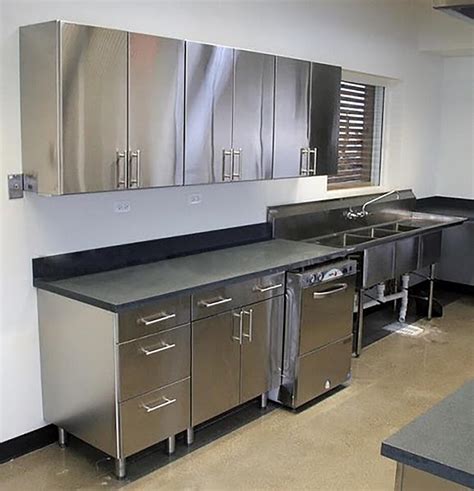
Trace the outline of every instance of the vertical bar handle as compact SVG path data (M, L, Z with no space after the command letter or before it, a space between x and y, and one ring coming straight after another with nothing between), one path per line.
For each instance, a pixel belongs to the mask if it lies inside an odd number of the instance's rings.
M309 148L301 148L300 151L300 174L301 176L305 176L309 175Z
M117 178L116 180L118 189L125 189L127 186L127 173L126 156L126 152L121 152L117 150L116 153L116 172ZM123 170L121 170L121 161L123 164Z
M227 160L227 157L230 157L230 163L232 168L233 166L233 158L232 156L233 154L232 150L229 150L223 149L222 154L222 177L223 181L231 181L232 179L232 170L231 168L231 172L227 172L226 164Z
M317 159L318 153L318 149L319 148L315 147L311 149L308 149L309 156L308 175L314 176L316 175ZM312 166L311 163L311 155L312 157Z
M249 343L251 343L253 339L253 309L249 309L248 311L246 310L243 311L243 313L249 316L249 329L247 334L243 333L243 337L247 338L249 341Z
M130 187L136 188L140 187L141 164L141 160L140 157L141 153L139 149L135 150L137 151L130 152ZM133 177L132 169L134 159L136 163L134 179Z
M241 179L242 163L241 157L242 155L242 150L241 148L239 149L232 149L232 180L237 179ZM236 161L237 159L238 165L238 166L235 165ZM236 172L236 168L237 166L237 170Z
M239 344L242 344L243 338L243 312L242 310L238 313L233 313L233 316L239 319L239 335L238 337L232 336L232 339L236 341L239 341Z

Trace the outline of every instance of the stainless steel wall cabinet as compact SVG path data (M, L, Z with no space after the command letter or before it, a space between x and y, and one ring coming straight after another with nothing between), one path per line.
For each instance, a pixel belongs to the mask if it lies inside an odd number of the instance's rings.
M36 178L38 193L55 195L132 188L182 184L183 160L184 42L96 27L78 25L60 21L55 21L20 28L20 61L23 173Z
M335 174L337 170L340 97L341 69L340 67L281 57L276 57L275 96L274 161L273 178L279 178Z
M272 170L273 105L274 89L274 56L217 46L187 42L186 111L185 184L196 184L243 180L270 179Z

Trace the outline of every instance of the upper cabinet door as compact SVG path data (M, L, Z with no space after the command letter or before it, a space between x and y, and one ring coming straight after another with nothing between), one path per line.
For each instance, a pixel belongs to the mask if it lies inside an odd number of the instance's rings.
M341 74L341 67L312 63L311 70L311 86L310 137L309 148L315 151L310 155L312 175L329 175L337 173L340 106Z
M65 23L61 25L61 66L62 142L62 193L74 193L112 190L126 186L127 112L127 32Z
M232 110L234 67L234 49L197 43L187 42L186 71L185 152L185 184L198 184L222 182L231 179L231 164Z
M307 150L309 146L310 124L309 109L310 111L311 67L310 62L280 57L276 57L275 97L274 159L273 178L299 177L307 170L308 157Z
M183 185L184 107L184 41L134 33L130 33L129 42L129 167L129 187L150 187Z
M271 179L272 175L273 135L274 68L275 56L239 50L235 50L235 83L233 121L233 136L232 140L233 154L233 180L250 180Z

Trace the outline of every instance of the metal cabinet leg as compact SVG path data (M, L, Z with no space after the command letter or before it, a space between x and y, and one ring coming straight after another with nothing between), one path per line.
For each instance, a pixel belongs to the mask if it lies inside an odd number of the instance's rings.
M191 427L186 429L186 443L188 446L193 444L194 440L194 429Z
M268 397L267 393L262 393L260 397L260 408L262 409L266 409L267 407L268 401Z
M58 427L58 443L61 448L65 448L67 445L67 434L65 430L65 429Z
M357 325L357 340L355 354L356 358L360 356L362 348L363 330L363 309L364 311L363 302L364 295L363 294L363 290L360 290L358 296L358 302Z
M167 453L170 455L174 453L176 448L176 439L174 435L167 439Z
M434 297L434 289L435 269L436 265L432 264L430 267L429 286L428 310L427 316L428 320L431 320L432 318L433 303Z
M117 478L117 479L121 479L125 478L126 474L126 462L125 458L119 458L115 459L115 474Z

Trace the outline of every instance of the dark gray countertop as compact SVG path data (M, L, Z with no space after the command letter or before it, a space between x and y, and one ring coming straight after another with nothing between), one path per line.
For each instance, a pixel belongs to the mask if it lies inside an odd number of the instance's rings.
M86 275L56 281L34 280L34 286L114 312L121 312L176 293L187 293L208 287L217 286L230 281L307 266L347 255L348 250L286 240L275 239L267 241L176 258L99 273Z
M466 217L471 221L474 221L474 200L459 198L436 196L419 199L417 199L416 206L417 211L433 213L442 215Z
M474 379L419 417L383 442L381 452L384 456L413 467L470 488L474 488Z

